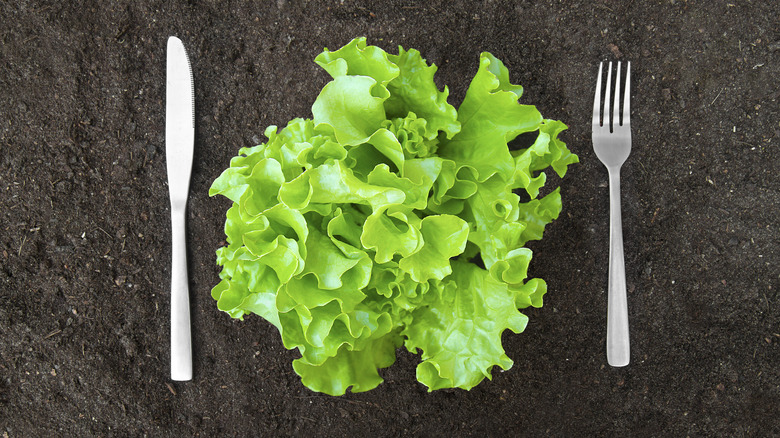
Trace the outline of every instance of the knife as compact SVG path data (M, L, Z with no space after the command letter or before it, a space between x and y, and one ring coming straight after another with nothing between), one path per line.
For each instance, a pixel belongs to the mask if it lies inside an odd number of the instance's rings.
M192 356L188 280L186 250L186 209L193 158L194 138L194 91L191 67L184 46L180 39L170 36L167 43L166 118L166 160L171 209L172 255L171 278L171 379L175 381L186 381L192 379Z

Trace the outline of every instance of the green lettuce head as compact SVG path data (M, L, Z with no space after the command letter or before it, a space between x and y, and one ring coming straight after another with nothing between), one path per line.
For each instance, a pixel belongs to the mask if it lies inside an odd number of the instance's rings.
M563 178L569 164L579 161L557 137L566 126L558 121L544 119L534 106L517 103L523 88L509 83L507 67L489 53L481 53L478 69L458 110L447 102L448 90L440 91L432 80L437 66L427 64L418 51L400 49L395 56L358 38L336 51L325 50L314 60L334 78L322 90L312 107L312 119L294 119L283 128L267 127L267 143L241 149L208 192L232 200L224 227L228 245L217 250L221 281L211 291L219 309L238 319L251 312L262 316L278 329L285 347L300 351L292 366L309 389L333 395L371 390L383 381L378 370L392 365L400 345L421 356L416 378L431 390L452 387L470 389L490 375L494 365L508 370L513 363L500 344L503 330L523 331L529 319L517 309L541 306L547 285L540 279L526 277L532 251L523 246L527 241L541 239L544 229L562 210L559 188L540 199L537 195L547 176L540 171L550 166ZM536 140L527 149L509 150L508 143L522 133L534 133ZM515 192L526 191L526 203Z

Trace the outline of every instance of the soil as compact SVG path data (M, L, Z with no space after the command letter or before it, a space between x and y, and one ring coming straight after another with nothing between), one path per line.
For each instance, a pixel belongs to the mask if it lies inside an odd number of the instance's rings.
M780 434L780 301L778 297L780 92L780 5L770 1L437 1L238 2L232 1L143 2L0 1L0 419L1 437L53 436L776 436ZM546 117L563 120L570 128L561 136L581 159L564 180L550 179L562 188L565 210L534 249L531 273L549 284L544 307L527 311L531 322L523 334L504 334L504 347L516 365L469 391L443 390L430 393L415 378L416 356L399 349L397 363L382 372L385 382L370 392L331 397L305 389L290 365L298 353L284 349L275 328L257 316L237 322L218 310L209 293L218 280L214 252L222 243L226 198L208 198L208 188L241 147L259 143L266 126L309 115L312 102L329 77L312 60L325 47L337 49L357 35L385 49L415 48L438 66L437 83L450 86L450 102L458 106L475 71L480 52L488 50L506 63L513 81L526 87L523 102L535 104ZM169 332L170 230L164 142L165 54L167 36L179 35L190 53L195 75L197 137L188 216L189 260L195 374L193 382L169 381ZM630 366L611 368L605 358L606 293L608 248L608 192L606 171L592 152L590 122L596 67L600 60L633 61L633 151L622 171L623 217L632 347Z

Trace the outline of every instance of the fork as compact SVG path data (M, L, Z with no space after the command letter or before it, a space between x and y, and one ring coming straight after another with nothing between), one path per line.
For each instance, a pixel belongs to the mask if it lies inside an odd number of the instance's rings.
M604 101L603 122L601 116L602 61L599 66L595 95L592 128L592 140L595 153L608 170L610 195L610 236L607 329L606 345L608 363L615 368L628 365L630 356L628 316L620 201L620 168L628 157L631 149L630 108L630 61L627 65L623 92L624 96L622 114L620 114L621 62L617 63L614 98L614 103L610 108L610 89L612 81L612 62L609 63Z

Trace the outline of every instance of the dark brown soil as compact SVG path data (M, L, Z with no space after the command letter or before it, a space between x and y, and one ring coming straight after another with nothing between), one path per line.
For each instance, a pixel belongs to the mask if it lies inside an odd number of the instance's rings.
M776 436L780 434L780 326L779 273L780 137L780 6L774 1L437 1L240 2L236 1L144 2L0 1L0 436L491 436ZM399 45L416 48L440 67L436 80L450 86L452 104L461 102L481 51L490 51L507 64L513 81L525 86L524 102L536 104L544 115L568 123L564 139L581 160L561 183L565 210L534 249L531 273L546 279L550 288L543 308L528 311L531 321L525 333L504 335L505 349L516 365L470 391L446 390L430 393L415 380L416 357L401 349L396 364L382 373L386 382L373 391L336 398L310 392L290 367L297 353L285 350L275 329L257 316L239 322L218 311L209 293L218 280L214 252L222 243L227 199L207 197L208 188L240 147L258 143L266 126L310 115L310 107L328 75L312 62L323 47L334 49L360 35L391 52ZM164 143L165 46L168 35L180 36L193 59L197 108L197 137L188 228L196 378L183 384L169 381L169 216ZM630 367L609 368L605 356L608 196L606 171L592 152L589 126L597 62L616 59L633 61L633 152L623 170L623 219L633 347Z

